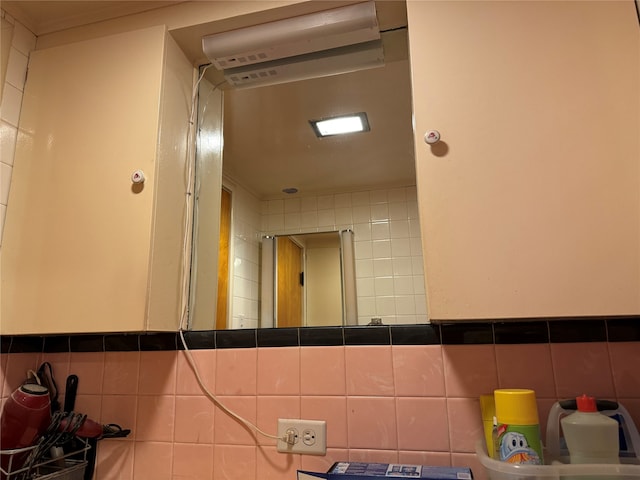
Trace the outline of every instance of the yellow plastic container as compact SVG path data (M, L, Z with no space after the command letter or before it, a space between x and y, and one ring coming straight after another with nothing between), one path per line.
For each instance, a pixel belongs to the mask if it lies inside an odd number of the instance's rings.
M493 439L494 418L496 420L494 395L480 395L480 404L485 440L490 458L494 457L495 447Z
M495 458L506 463L540 465L544 463L543 452L539 424L539 420L535 392L529 389L499 389L494 391L495 410L497 421L497 433L498 437L496 449L499 458Z

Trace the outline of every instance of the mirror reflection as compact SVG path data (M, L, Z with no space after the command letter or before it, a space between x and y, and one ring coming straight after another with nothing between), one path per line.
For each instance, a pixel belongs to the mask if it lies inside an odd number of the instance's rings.
M190 314L191 329L248 328L284 326L263 315L270 301L262 296L264 275L271 275L262 268L264 237L284 237L311 233L348 230L353 232L355 303L354 316L350 321L344 312L325 313L320 324L303 318L301 325L370 324L374 317L386 324L411 324L427 322L421 239L416 196L409 65L405 29L401 24L385 29L382 11L378 11L385 54L384 67L277 85L235 90L221 83L215 69L209 69L200 84L194 234ZM318 138L309 121L357 112L367 113L370 131ZM376 2L387 4L404 8L404 2ZM343 303L336 289L337 302Z
M289 235L267 236L262 239L261 260L261 296L260 327L335 326L337 321L344 325L357 323L355 273L353 235L351 230L336 231Z

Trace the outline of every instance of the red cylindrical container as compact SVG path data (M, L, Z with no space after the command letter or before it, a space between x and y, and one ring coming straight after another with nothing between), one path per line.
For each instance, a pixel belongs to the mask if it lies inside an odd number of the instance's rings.
M12 393L11 397L7 399L0 417L0 450L9 450L27 447L35 444L38 439L47 429L51 421L50 401L48 389L42 385L34 384L24 384ZM10 457L2 454L2 467L6 470L8 466ZM12 464L12 470L16 469L23 458L14 458Z

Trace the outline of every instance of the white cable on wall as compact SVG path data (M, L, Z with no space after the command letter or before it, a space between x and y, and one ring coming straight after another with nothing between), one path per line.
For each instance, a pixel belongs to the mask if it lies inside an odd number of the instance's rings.
M193 89L187 140L186 182L185 205L186 209L184 231L181 304L181 313L179 333L184 352L188 362L203 393L217 406L225 413L246 427L265 437L288 442L287 436L281 437L264 432L256 425L234 412L223 404L207 387L201 376L196 363L186 343L184 332L188 330L189 310L189 291L191 240L191 228L193 221L194 188L195 182L194 168L195 156L192 147L195 143L195 135L198 129L194 129L199 85L206 71L212 65L210 64L203 67ZM212 92L220 86L223 82L213 86Z

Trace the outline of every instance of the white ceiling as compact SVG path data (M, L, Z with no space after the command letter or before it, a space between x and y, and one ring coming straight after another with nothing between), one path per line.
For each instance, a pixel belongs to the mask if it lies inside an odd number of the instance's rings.
M380 30L394 30L384 36L386 66L380 68L325 78L244 90L225 90L225 120L224 159L226 172L261 198L272 198L281 194L282 188L295 187L301 192L329 192L415 184L415 172L411 106L409 65L406 49L406 13L404 1L376 1ZM2 1L2 8L39 35L180 3L167 1ZM367 112L371 128L370 132L318 139L308 124L308 120L361 111ZM200 41L204 25L172 31L175 39L191 60L197 63L203 59ZM212 66L207 74L215 83L220 78ZM315 7L323 2L313 2Z

